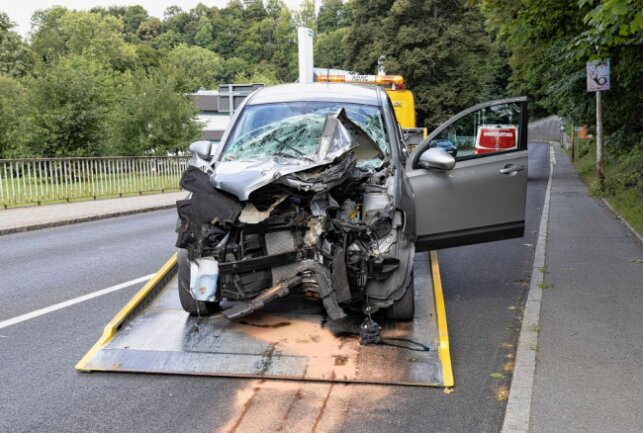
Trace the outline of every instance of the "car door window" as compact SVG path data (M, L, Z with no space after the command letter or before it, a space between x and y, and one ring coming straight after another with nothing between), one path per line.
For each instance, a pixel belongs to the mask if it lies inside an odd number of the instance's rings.
M416 250L437 249L523 236L524 231L528 157L527 144L527 99L523 96L482 103L461 112L436 128L418 147L412 156L406 171L415 194ZM457 162L443 153L447 146L455 146ZM430 146L442 148L438 152Z
M503 152L515 151L523 148L526 143L521 143L521 104L516 101L487 107L470 112L452 123L448 127L437 134L429 143L429 147L437 147L447 152L459 160L478 158Z

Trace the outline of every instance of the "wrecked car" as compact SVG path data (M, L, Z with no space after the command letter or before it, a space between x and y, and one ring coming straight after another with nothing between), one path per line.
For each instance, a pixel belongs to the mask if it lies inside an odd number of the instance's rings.
M414 314L413 260L417 251L523 235L526 175L526 116L519 125L522 136L517 151L481 157L470 156L460 171L453 157L440 148L430 148L429 143L449 131L449 121L436 130L409 156L386 91L376 86L317 83L284 85L260 89L247 98L236 113L216 150L207 141L192 144L193 160L181 178L181 187L191 194L177 203L179 219L177 230L179 294L182 307L191 314L209 314L218 311L230 319L240 318L283 296L303 296L321 301L329 320L339 320L352 313L370 315L378 311L395 320L411 320ZM490 175L504 177L493 193L502 197L483 202L488 189L476 196L481 182ZM509 104L525 115L524 98L482 104L474 109L488 109L499 104ZM508 177L497 173L509 164L524 167Z

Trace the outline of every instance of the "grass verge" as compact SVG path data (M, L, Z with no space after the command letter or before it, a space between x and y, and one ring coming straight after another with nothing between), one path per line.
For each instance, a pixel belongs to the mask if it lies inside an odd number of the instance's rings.
M595 142L588 140L577 140L575 167L583 180L587 184L592 195L607 199L612 206L639 234L643 234L643 147L640 145L628 151L616 152L614 148L606 147L606 158L605 170L606 176L605 188L601 189L597 181L595 167L596 155Z

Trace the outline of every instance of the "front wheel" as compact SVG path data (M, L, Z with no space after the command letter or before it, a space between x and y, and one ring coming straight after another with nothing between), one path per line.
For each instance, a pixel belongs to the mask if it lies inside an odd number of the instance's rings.
M414 272L411 271L409 283L402 297L393 303L386 311L387 318L400 321L409 321L413 319L415 307L414 302Z
M198 301L194 299L190 291L190 265L186 249L178 249L177 255L178 273L178 288L180 303L184 310L192 315L208 315L218 311L219 302L212 302Z

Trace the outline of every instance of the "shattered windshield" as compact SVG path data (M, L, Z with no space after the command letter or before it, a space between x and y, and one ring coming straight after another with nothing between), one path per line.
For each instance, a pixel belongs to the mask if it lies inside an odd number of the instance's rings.
M248 160L264 156L269 156L312 161L320 145L320 138L328 115L334 114L343 108L348 119L361 128L381 150L383 154L388 154L388 146L381 113L378 107L362 105L327 102L291 102L248 106L244 110L231 135L223 155L223 161Z

